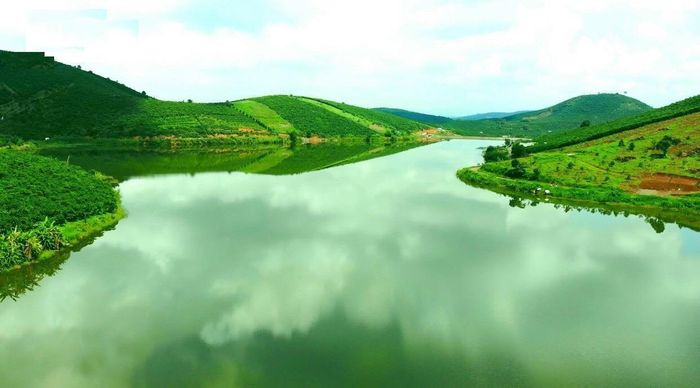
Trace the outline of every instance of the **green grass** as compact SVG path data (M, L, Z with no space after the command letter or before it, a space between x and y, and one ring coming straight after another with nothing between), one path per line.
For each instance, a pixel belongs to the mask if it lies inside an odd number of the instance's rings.
M391 130L388 127L374 122L365 118L343 110L332 104L323 101L310 98L299 97L300 100L321 108L325 109L332 113L340 116L357 123L374 131L383 134Z
M375 133L373 130L345 117L333 113L328 110L295 97L283 96L270 96L266 97L255 98L254 101L264 104L276 112L303 135L308 136L316 135L323 137L346 136L370 136Z
M686 212L700 218L700 194L669 196L662 190L655 195L641 195L647 193L641 189L642 184L652 174L670 174L700 179L700 138L697 131L700 126L700 112L680 117L651 124L605 137L559 149L534 154L517 160L523 167L520 179L511 179L514 169L511 160L487 163L478 170L462 170L459 174L463 180L480 185L499 187L520 192L530 192L538 187L551 190L553 197L605 203L614 203L648 207L660 207ZM660 148L666 138L671 144L665 154Z
M444 124L444 127L463 135L502 136L503 135L532 138L550 133L554 133L579 127L586 120L595 125L626 117L634 116L652 109L648 105L629 97L618 94L599 94L576 97L550 107L535 111L517 114L500 119L465 121L467 120L457 120Z
M241 100L233 103L234 106L248 115L258 120L266 127L280 133L289 133L294 131L293 126L276 112L265 105L256 101L250 100Z
M367 109L347 104L326 100L316 99L319 101L352 115L360 118L371 126L377 126L397 132L411 132L418 131L429 128L431 126L415 121L404 118L388 113L375 110Z

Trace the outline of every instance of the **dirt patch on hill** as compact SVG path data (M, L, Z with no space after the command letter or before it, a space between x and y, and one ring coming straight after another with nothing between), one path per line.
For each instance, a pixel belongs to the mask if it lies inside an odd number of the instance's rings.
M643 177L639 187L639 194L680 195L691 194L700 192L700 179L690 177L668 174L650 174Z

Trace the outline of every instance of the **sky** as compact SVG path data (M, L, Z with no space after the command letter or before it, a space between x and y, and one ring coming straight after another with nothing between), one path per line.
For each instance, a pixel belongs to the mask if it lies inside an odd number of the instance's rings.
M700 93L700 0L683 0L493 1L407 0L275 0L247 1L203 0L27 0L7 2L0 13L0 49L19 51L45 51L61 62L89 69L158 98L171 100L222 101L271 94L290 94L320 97L367 107L387 106L451 116L494 111L511 111L542 108L577 95L610 92L624 93L657 107Z

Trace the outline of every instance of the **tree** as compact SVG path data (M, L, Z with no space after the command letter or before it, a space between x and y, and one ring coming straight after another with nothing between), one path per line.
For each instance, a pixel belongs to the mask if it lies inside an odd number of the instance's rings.
M589 120L584 120L580 125L581 128L590 127L591 125L591 121Z
M624 139L621 139L618 144L619 147L625 147L625 144Z
M528 152L525 146L521 143L514 143L511 148L511 157L515 159L527 156Z
M506 147L502 147L488 146L485 151L483 155L485 162L493 162L500 161L508 159L508 151Z
M666 135L660 140L655 144L654 149L661 151L662 155L665 156L667 155L668 151L671 147L680 143L680 140Z
M628 146L628 150L630 151L634 151L635 149L635 144L634 142L630 142Z

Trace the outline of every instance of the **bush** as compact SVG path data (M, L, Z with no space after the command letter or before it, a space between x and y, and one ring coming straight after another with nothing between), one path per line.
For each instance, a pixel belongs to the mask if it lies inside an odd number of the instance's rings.
M38 260L43 252L59 250L65 245L63 237L61 233L54 223L45 218L43 221L34 225L33 229L26 232L21 232L16 228L4 235L0 235L0 272L9 270L13 267Z
M56 160L23 152L5 150L0 152L0 234L16 229L27 230L47 217L59 224L85 219L94 215L110 213L116 209L117 203L111 183L98 179L95 175L81 169Z
M497 147L495 146L488 146L484 152L483 155L485 161L488 162L507 160L509 157L507 148L502 146Z

